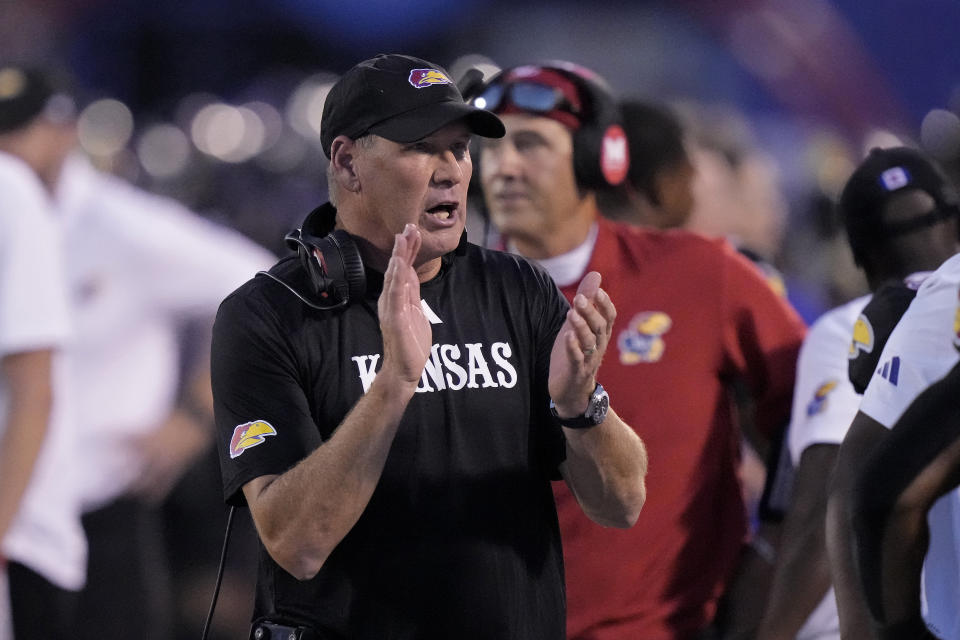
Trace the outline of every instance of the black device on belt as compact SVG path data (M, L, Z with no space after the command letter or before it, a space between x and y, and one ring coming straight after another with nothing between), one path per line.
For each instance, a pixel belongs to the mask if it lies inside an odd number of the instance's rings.
M251 629L250 640L320 640L313 630L302 626L293 626L277 623L267 620L263 620L254 623Z

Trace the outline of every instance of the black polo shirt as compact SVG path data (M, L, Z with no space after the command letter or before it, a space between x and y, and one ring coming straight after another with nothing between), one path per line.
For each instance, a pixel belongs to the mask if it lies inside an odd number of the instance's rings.
M426 638L555 640L564 637L565 605L560 537L550 484L565 453L562 433L549 419L547 381L551 348L569 305L545 272L521 258L465 243L445 258L440 274L421 286L421 296L432 319L433 345L424 374L400 424L379 483L363 515L313 579L299 582L276 564L262 548L254 617L277 617L314 626L321 638L396 639ZM368 294L345 308L332 311L313 310L275 280L259 275L222 302L214 329L212 372L222 476L228 503L243 504L242 485L258 476L285 472L328 439L371 382L382 361L382 343L376 310L383 275L368 270ZM297 259L281 260L270 272L300 291L307 291L304 272Z

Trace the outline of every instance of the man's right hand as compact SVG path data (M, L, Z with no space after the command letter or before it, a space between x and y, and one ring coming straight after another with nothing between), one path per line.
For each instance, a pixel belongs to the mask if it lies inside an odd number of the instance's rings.
M395 245L384 276L384 288L377 305L383 341L383 362L373 384L348 413L331 437L298 464L280 475L262 475L246 483L243 490L263 545L280 566L298 579L306 580L315 576L330 554L354 526L366 508L379 481L398 426L419 382L431 349L432 329L421 307L419 281L413 264L421 245L421 236L415 225L407 224L402 234L395 235Z
M414 261L421 245L421 235L415 224L407 224L402 233L395 236L394 248L385 273L383 291L377 303L384 350L383 364L379 375L387 375L415 388L420 379L431 349L432 341L432 328L421 307L419 278L414 267Z

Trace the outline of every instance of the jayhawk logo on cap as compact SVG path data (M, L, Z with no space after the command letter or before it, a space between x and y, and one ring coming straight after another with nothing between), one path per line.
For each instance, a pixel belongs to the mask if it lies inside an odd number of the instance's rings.
M230 455L231 459L238 457L248 449L263 443L266 436L273 436L278 434L275 428L267 422L262 420L258 420L239 425L235 428L231 439L230 448Z
M953 327L953 344L956 349L960 352L960 303L958 303L958 306L955 312L955 315ZM958 296L960 296L960 292L958 292Z
M410 73L408 80L413 87L419 89L434 85L451 84L451 80L441 71L434 69L413 69Z
M808 404L806 410L807 417L811 417L823 411L826 405L828 394L837 387L837 381L831 379L820 385L816 390L812 399Z
M848 351L848 359L855 359L860 352L871 353L874 346L874 330L869 320L864 314L860 314L854 324L852 339Z
M662 358L665 348L665 343L662 336L669 331L672 325L672 320L666 313L658 311L648 311L636 315L627 327L618 337L618 346L620 350L620 361L624 364L636 364L642 362L657 362Z

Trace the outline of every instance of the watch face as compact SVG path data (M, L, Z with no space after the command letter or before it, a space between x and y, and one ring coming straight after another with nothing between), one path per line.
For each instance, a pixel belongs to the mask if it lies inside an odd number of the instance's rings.
M594 395L591 401L588 413L590 418L597 424L603 422L607 413L609 405L609 396L601 387L596 395Z

